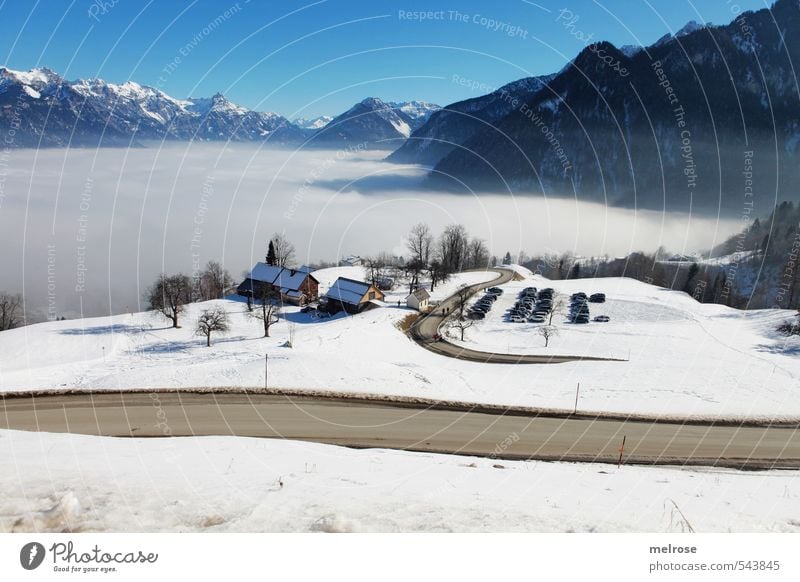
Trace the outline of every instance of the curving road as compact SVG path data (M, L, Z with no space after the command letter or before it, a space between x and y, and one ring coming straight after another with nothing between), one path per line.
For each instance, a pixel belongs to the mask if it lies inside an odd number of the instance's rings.
M549 413L518 409L491 409L292 394L225 392L140 391L111 393L82 393L39 395L24 394L3 396L0 412L0 428L126 437L225 435L295 439L362 448L371 447L484 456L499 458L618 463L623 435L625 439L624 463L704 465L751 469L800 469L800 424L673 423L656 419L634 419Z
M449 315L457 309L458 297L454 294L441 302L432 312L419 318L412 326L409 331L410 337L421 346L438 354L458 359L482 363L525 364L552 364L576 361L626 361L621 359L587 356L555 355L518 355L478 351L453 344L443 339L436 340L435 336L439 333L439 329ZM489 270L498 272L498 277L490 281L468 286L472 295L486 288L503 284L512 280L515 273L512 269L494 268Z

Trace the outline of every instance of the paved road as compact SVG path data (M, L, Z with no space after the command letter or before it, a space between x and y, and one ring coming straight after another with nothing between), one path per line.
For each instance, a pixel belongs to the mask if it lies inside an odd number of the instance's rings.
M6 395L0 405L0 428L130 437L209 435L231 435L295 439L355 447L371 447L490 456L498 458L604 462L617 463L621 441L625 435L625 463L710 465L754 469L777 468L800 468L800 431L797 426L740 426L581 417L537 414L521 411L476 411L351 399L239 393L191 393L171 391L53 395L46 396Z
M410 330L410 336L421 346L438 354L458 359L484 363L529 364L553 364L574 361L625 361L620 359L586 356L558 355L519 355L485 352L466 348L450 343L442 338L437 342L434 338L439 332L439 328L446 318L457 309L458 297L454 294L443 301L429 314L417 320ZM515 273L511 269L499 268L494 268L490 270L498 272L498 277L488 282L472 285L469 288L472 294L489 287L503 284L512 280Z

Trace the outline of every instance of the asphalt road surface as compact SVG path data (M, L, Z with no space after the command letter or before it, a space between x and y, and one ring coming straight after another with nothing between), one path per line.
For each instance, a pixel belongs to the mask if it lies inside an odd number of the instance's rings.
M435 340L440 327L447 317L457 309L458 297L454 294L441 302L431 313L418 319L410 329L410 337L421 346L438 354L458 359L484 363L529 364L552 364L576 361L625 361L620 359L597 357L565 355L520 355L486 352L470 349L450 343L444 339ZM498 274L497 278L490 281L469 286L470 293L474 294L486 288L503 284L512 280L515 273L511 269L493 268Z
M624 463L708 465L751 469L800 468L800 432L797 425L732 425L633 420L524 412L457 409L355 399L238 393L193 393L169 391L105 393L79 393L63 395L5 395L0 408L0 428L126 437L229 435L294 439L362 448L382 448L464 454L502 458L618 463L623 436L626 442L622 454Z

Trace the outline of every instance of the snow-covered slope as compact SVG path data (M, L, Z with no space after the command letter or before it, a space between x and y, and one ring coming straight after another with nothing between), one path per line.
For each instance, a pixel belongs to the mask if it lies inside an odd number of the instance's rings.
M175 439L122 439L0 430L0 532L104 531L161 532L390 532L405 531L626 532L686 533L688 522L697 532L799 532L800 499L793 491L798 472L753 472L529 462L380 450L352 450L333 446L280 440L225 437L194 437Z
M271 353L270 383L276 387L415 396L475 402L573 409L576 383L581 382L581 410L719 417L800 417L800 401L796 396L800 367L800 338L785 339L774 332L775 325L791 317L791 312L776 310L742 312L721 306L696 303L688 296L628 279L575 280L558 282L535 277L507 284L503 302L509 302L519 286L554 286L560 293L604 291L609 302L592 308L592 315L608 312L613 321L579 326L557 322L562 333L546 349L533 324L510 324L491 317L467 331L469 346L513 353L587 354L624 358L623 362L575 362L553 365L487 365L444 358L417 346L395 327L411 311L395 304L404 294L403 288L387 297L387 307L350 317L316 318L290 307L271 331L272 338L264 338L258 321L247 318L242 301L217 300L230 314L233 330L227 335L214 338L210 349L193 333L194 321L207 304L189 305L180 330L170 328L164 319L147 313L39 324L0 333L0 391L71 388L120 389L139 387L234 387L263 385L263 356ZM294 348L282 347L292 329ZM335 279L331 271L322 283Z

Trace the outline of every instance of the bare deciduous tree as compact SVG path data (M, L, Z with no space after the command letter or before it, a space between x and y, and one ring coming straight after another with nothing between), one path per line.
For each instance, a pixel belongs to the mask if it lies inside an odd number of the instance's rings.
M201 300L219 299L223 297L225 291L232 283L232 279L228 271L222 267L221 263L214 261L209 261L206 265L204 269L199 275L198 279L199 289L199 295Z
M548 347L550 339L558 335L558 330L555 326L549 325L538 327L538 333L544 338L545 342L545 347Z
M268 285L264 285L257 290L256 297L257 305L246 313L251 316L262 321L264 332L264 337L270 337L269 331L272 325L278 322L281 306L280 299L280 295L277 290Z
M449 273L454 273L463 270L467 258L468 244L469 238L466 230L464 226L459 224L454 224L447 227L440 237L437 250L438 258L445 270Z
M464 342L465 331L473 325L475 324L475 321L467 318L465 316L456 314L449 324L450 327L459 331L460 335L460 340Z
M385 275L385 270L388 265L385 254L379 254L373 257L365 257L364 262L367 272L367 279L372 285L379 286L379 282Z
M406 239L406 244L411 256L411 261L424 266L430 263L433 240L433 236L427 224L419 223L412 228Z
M467 255L468 257L466 263L468 267L473 269L486 268L490 262L489 253L482 239L474 238L468 243Z
M465 330L473 326L476 321L466 318L466 307L469 300L473 293L471 289L466 285L461 285L454 294L455 304L453 308L454 314L448 326L459 331L461 341L464 341Z
M431 285L430 290L433 291L436 285L447 280L449 276L448 272L442 264L442 263L437 260L431 262L428 268L428 272L431 280Z
M214 307L209 309L204 310L197 321L196 334L206 337L206 343L207 347L211 347L211 336L213 332L226 333L229 329L228 315L225 310L220 307Z
M174 328L178 328L179 315L185 310L185 305L191 301L191 282L188 276L181 274L169 276L163 272L149 290L147 296L150 309L158 311L171 320Z
M9 330L18 327L22 322L21 310L22 302L22 298L20 294L12 294L4 292L0 292L0 331Z
M278 266L285 267L289 266L293 263L295 255L295 247L283 233L275 233L272 240L275 254L275 264Z
M552 327L552 323L553 317L557 314L561 314L565 311L566 304L563 296L557 295L553 302L552 307L549 313L548 325Z

